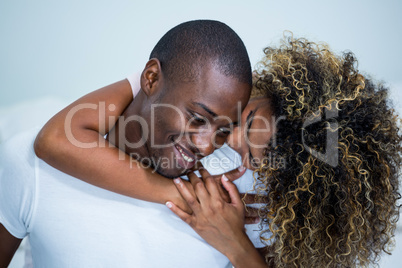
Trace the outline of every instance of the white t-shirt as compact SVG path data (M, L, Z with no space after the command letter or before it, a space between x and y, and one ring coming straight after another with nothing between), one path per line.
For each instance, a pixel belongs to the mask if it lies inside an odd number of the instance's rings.
M33 150L33 143L38 130L23 133L2 144L0 155L4 167L0 176L0 221L13 236L20 238L28 236L31 244L34 267L185 267L225 267L230 263L227 258L209 245L164 205L147 202L123 196L88 184L55 169L36 157Z
M0 162L4 166L0 173L0 222L14 236L20 238L29 237L32 248L34 267L226 267L230 265L227 258L209 245L186 224L177 217L164 205L147 202L126 197L88 184L55 169L36 157L33 150L33 143L39 129L20 134L0 146ZM213 155L205 159L204 164L211 173L218 174L222 171L210 164L212 158L222 159L222 154L230 159L223 162L230 164L221 166L224 171L232 169L238 164L234 158L234 151L225 146ZM251 171L247 171L246 175L236 181L240 191L244 192L252 188L253 180ZM246 225L250 237L257 247L263 246L259 239L258 225Z

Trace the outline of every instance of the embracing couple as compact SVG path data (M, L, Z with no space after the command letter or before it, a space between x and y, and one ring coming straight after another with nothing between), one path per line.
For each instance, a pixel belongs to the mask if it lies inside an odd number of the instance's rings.
M357 61L350 52L337 56L325 45L288 37L277 47L266 47L265 55L253 72L243 43L234 31L218 21L198 20L180 24L165 34L153 49L142 73L95 91L79 99L54 116L40 131L34 130L19 135L2 144L1 155L4 167L0 177L0 267L7 266L22 238L29 236L34 266L39 267L261 267L345 267L364 266L374 263L392 241L398 215L401 139L397 117L388 102L387 89L360 74L356 68Z

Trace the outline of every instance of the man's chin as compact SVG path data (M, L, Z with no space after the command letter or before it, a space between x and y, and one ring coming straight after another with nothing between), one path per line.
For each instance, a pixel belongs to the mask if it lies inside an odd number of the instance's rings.
M156 173L165 177L173 179L184 175L188 172L188 170L184 170L180 171L175 170L157 169L156 168Z
M184 166L180 166L176 161L174 157L169 157L169 155L160 156L159 154L154 154L152 158L152 167L154 171L155 172L165 177L170 178L176 178L184 175L190 170Z

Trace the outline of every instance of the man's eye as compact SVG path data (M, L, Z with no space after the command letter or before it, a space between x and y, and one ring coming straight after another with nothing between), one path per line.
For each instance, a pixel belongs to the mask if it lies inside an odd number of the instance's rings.
M205 123L205 119L198 117L194 116L196 117L193 117L195 121L199 122L200 123Z
M192 113L191 116L192 118L191 119L192 121L197 123L202 124L206 123L206 119L200 116L196 116L198 115Z
M227 128L220 128L219 127L218 132L224 135L230 135L231 133L231 129Z

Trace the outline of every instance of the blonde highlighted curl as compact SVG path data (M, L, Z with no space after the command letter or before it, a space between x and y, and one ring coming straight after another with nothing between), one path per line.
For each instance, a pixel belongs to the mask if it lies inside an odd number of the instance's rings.
M284 39L278 48L268 47L264 49L265 55L255 71L254 93L268 97L271 101L271 108L277 120L276 132L265 153L271 160L264 163L257 172L261 197L268 195L268 201L260 212L263 220L270 228L262 233L262 239L268 240L271 231L272 250L265 258L276 267L364 267L375 265L383 252L390 253L400 207L397 202L400 198L398 177L400 173L401 157L401 136L399 132L399 120L388 101L388 89L381 84L376 84L369 78L358 73L356 57L350 51L339 56L331 52L327 45L310 42L305 39L295 39L291 36ZM284 166L271 165L274 158L286 160ZM335 164L329 164L331 158L335 149L338 157ZM327 143L329 133L336 133L336 138ZM313 123L306 125L306 120L317 119ZM325 116L328 111L336 116ZM313 151L322 153L319 158Z

